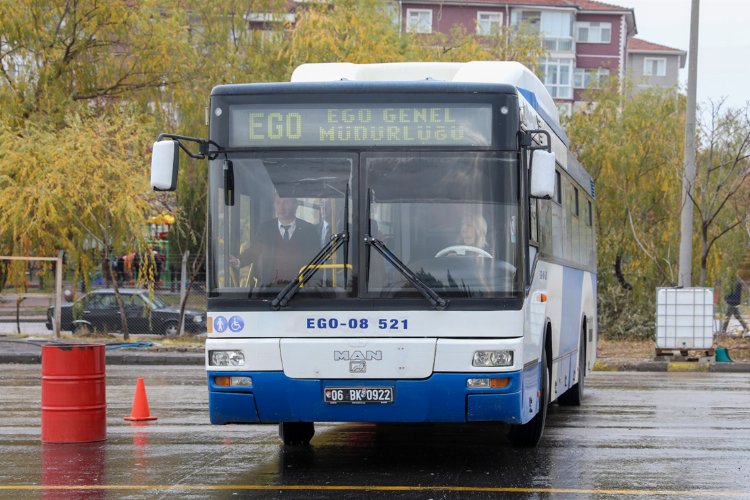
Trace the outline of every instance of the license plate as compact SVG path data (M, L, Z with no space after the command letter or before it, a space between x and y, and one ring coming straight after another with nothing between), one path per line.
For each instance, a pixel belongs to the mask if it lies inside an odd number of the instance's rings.
M394 402L394 391L393 387L326 387L324 390L324 402L330 404L388 404Z

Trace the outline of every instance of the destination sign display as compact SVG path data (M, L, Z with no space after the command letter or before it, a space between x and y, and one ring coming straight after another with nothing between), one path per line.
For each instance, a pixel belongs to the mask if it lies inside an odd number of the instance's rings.
M229 108L230 131L229 136L229 147L329 147L376 146L490 146L492 141L492 106L488 104L453 104L421 103L417 104L350 104L332 105L310 104L284 105L234 105Z

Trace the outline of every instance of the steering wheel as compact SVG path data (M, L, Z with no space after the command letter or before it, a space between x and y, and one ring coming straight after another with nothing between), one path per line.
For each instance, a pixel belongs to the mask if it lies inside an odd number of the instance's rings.
M435 254L435 258L443 257L451 253L454 253L458 255L466 255L467 252L475 254L482 257L489 258L493 258L493 256L488 252L481 248L467 245L454 245L442 249Z

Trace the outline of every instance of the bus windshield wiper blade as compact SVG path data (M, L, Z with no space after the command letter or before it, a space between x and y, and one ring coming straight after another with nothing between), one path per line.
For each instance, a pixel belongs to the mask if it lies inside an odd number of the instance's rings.
M286 285L272 301L271 306L275 310L285 307L302 285L304 285L315 273L319 268L319 266L331 257L338 249L343 244L348 241L349 237L348 231L332 235L330 239L326 244L308 263L303 266L303 270L293 281Z
M374 248L391 264L426 298L435 309L442 310L447 307L448 301L441 297L430 287L426 284L405 264L388 249L384 242L367 234L364 239L364 243Z

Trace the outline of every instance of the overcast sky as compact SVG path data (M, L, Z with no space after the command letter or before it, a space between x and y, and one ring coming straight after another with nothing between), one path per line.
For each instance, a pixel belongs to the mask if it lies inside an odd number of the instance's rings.
M705 104L709 98L716 100L727 96L727 103L734 107L744 106L750 99L750 0L700 0L700 23L699 34L697 99L699 104ZM689 51L691 0L603 0L608 3L634 8L637 28L637 37L652 42ZM687 64L680 74L680 84L683 92L687 84Z

